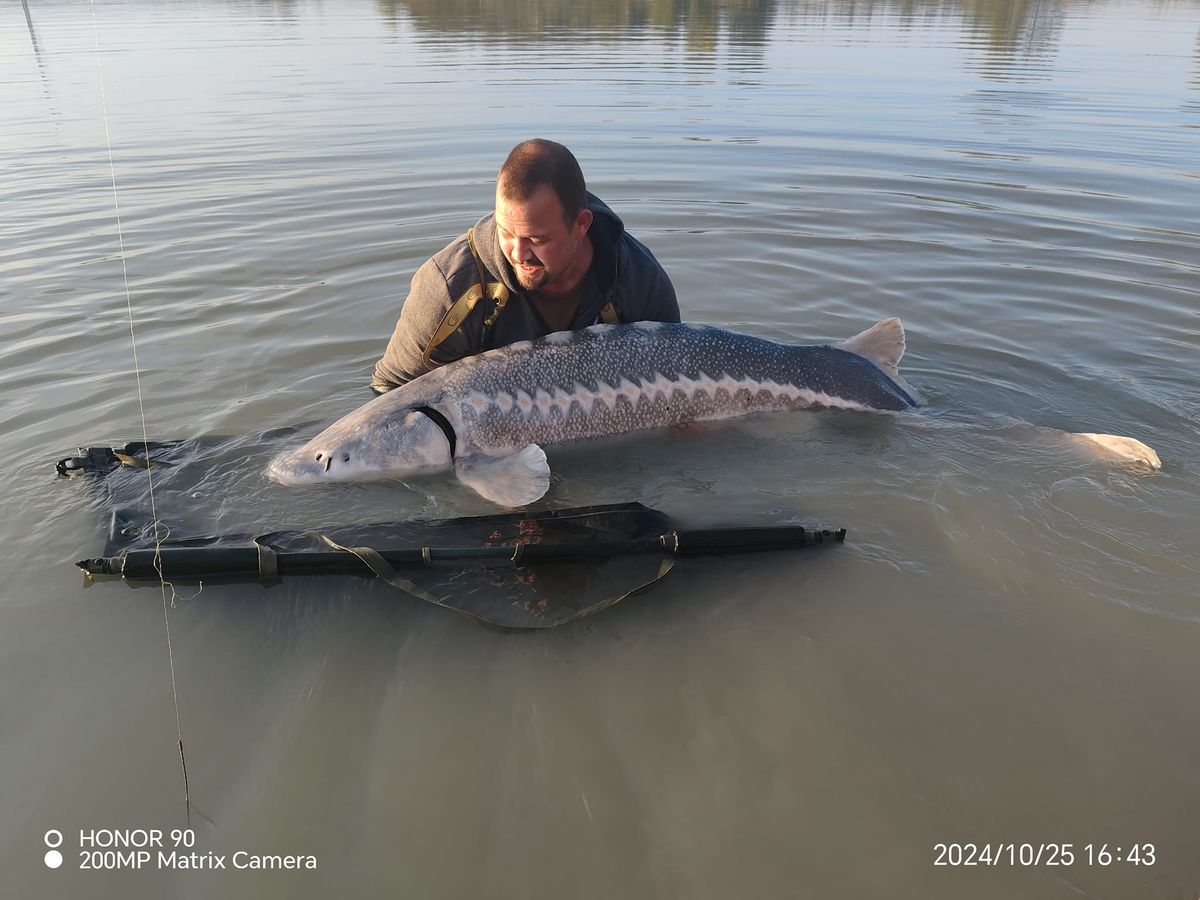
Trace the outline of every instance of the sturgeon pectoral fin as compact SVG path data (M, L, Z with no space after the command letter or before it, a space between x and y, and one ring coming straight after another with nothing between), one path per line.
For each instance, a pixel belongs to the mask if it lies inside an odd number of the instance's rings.
M525 506L541 498L548 491L550 470L543 450L538 444L530 444L510 456L494 457L480 455L465 458L456 465L456 474L459 480L488 500L509 508Z

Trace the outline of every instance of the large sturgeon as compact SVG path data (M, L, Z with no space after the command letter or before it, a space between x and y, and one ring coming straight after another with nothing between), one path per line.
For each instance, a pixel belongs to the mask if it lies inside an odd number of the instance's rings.
M400 477L428 470L453 468L460 480L488 499L508 507L527 505L543 496L549 487L549 468L541 445L768 411L822 407L893 412L918 405L918 398L896 370L906 345L901 321L892 317L837 345L791 346L707 326L655 323L600 325L509 345L446 365L378 397L333 424L302 447L282 453L269 465L268 474L278 482L294 485Z

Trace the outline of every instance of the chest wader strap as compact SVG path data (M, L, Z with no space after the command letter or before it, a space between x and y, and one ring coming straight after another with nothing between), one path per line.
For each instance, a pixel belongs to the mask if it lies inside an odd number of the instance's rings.
M467 236L469 248L475 263L478 280L453 303L440 322L422 355L422 360L427 367L432 368L431 356L434 350L456 332L474 308L485 297L493 301L495 305L492 311L483 322L483 340L507 303L511 293L501 281L487 281L487 272L477 252L473 228L468 230Z

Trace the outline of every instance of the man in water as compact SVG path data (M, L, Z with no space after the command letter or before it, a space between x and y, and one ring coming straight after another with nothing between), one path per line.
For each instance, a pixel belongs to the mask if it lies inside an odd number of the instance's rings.
M446 363L511 343L604 322L681 321L671 280L648 249L624 230L624 225L611 209L587 190L578 162L566 146L535 138L515 146L498 173L495 210L419 268L384 356L376 365L371 387L381 394Z

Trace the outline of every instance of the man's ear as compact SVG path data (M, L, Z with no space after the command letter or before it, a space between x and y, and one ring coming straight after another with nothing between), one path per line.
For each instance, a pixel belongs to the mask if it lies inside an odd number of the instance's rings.
M593 214L590 209L584 208L579 214L575 222L574 229L579 236L587 233L593 220Z

